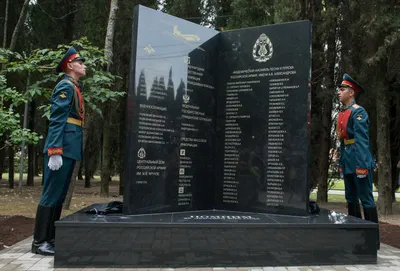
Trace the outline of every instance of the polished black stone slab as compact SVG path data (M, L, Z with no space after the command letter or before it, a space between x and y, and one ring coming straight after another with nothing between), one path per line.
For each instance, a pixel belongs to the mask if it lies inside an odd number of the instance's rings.
M126 147L124 205L124 214L138 214L220 209L249 212L306 215L308 211L309 185L309 127L311 64L311 22L302 21L221 32L138 5L134 13L131 65L126 117Z
M125 215L121 214L105 215L86 214L82 210L64 218L56 223L56 244L55 267L110 267L141 268L190 267L220 267L288 266L364 264L376 264L377 254L376 240L378 225L371 222L322 209L320 215L303 217L218 210L142 215Z
M214 208L214 149L216 102L215 98L217 70L217 53L218 31L157 11L139 5L134 12L134 18L130 79L127 102L126 119L126 160L124 200L124 214L153 213L207 209Z
M310 111L311 49L311 23L307 21L295 22L233 30L220 33L219 63L225 67L220 70L218 78L217 106L216 179L215 177L216 208L233 210L301 215L306 215L308 211L309 169L309 130L308 119Z

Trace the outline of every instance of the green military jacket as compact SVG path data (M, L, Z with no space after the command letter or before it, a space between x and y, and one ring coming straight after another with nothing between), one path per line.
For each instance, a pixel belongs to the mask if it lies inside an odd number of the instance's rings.
M364 108L354 103L348 108L339 114L337 126L339 139L341 144L341 148L340 167L343 174L350 174L355 173L359 175L367 175L374 166L374 160L370 149L369 134L369 120L368 115Z
M84 115L84 104L80 90L80 84L71 77L66 74L63 79L57 84L51 96L51 112L48 132L45 143L44 151L48 156L55 155L61 155L68 158L76 160L82 160L83 146L83 132L82 128Z

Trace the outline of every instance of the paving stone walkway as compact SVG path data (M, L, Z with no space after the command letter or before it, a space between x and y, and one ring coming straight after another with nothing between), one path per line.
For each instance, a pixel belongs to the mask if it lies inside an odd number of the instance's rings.
M358 271L365 270L372 271L377 270L400 271L400 249L395 248L381 243L381 248L378 254L378 263L377 265L327 266L292 267L269 267L247 268L240 267L236 268L184 268L174 269L170 268L156 269L134 269L112 268L85 268L81 269L77 268L53 268L53 262L54 258L37 255L30 253L31 238L28 238L4 250L0 251L0 271L48 271L52 270L61 271L105 271L138 270L143 271L312 271L316 270L321 271Z

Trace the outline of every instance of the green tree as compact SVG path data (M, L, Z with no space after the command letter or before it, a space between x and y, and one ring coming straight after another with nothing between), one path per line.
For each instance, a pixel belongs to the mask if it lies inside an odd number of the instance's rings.
M343 67L362 82L367 91L359 99L359 103L367 109L371 123L371 137L372 149L377 162L377 173L374 177L379 193L378 206L380 213L386 215L392 213L392 205L395 179L392 167L395 160L390 150L396 150L395 145L398 138L390 138L399 127L390 123L397 123L390 119L391 109L399 105L396 100L399 82L398 72L400 68L398 63L399 57L400 20L399 18L400 12L398 8L393 8L396 3L391 0L376 0L366 2L358 1L352 1L343 10L343 22L344 26L341 35L343 42L341 53L343 60ZM392 115L396 118L396 112Z
M103 109L105 113L104 117L103 128L102 162L101 175L101 188L100 195L108 197L109 193L109 182L111 179L111 153L112 149L111 142L111 129L110 125L112 120L111 115L111 102L108 102L103 105ZM113 48L113 43L117 17L118 4L118 0L112 0L110 6L110 12L109 16L106 36L105 41L105 57L107 60L106 71L109 72L112 64Z
M39 107L43 112L43 116L49 117L50 111L50 106L47 102L44 104L40 104L44 97L46 101L50 96L54 86L60 77L54 73L55 68L62 57L71 45L81 48L80 53L86 59L86 63L88 67L87 76L83 81L85 85L84 92L85 105L90 109L89 112L102 115L101 107L104 102L115 99L124 95L124 93L119 91L113 91L112 88L118 77L103 69L107 64L103 50L91 45L85 37L68 45L60 45L56 50L46 49L34 49L29 56L25 56L15 53L12 54L13 60L7 63L7 69L8 73L16 73L22 75L29 73L37 79L29 85L26 94L26 99L39 101Z
M275 5L274 0L256 0L252 1L244 0L233 0L231 4L232 16L228 20L228 26L233 29L272 24L274 23L275 15Z
M195 0L166 0L164 3L163 11L171 15L188 20L195 23L201 24L205 18L203 18L204 10L203 11L204 4L203 6L203 1Z
M0 75L0 137L5 137L4 145L0 147L0 148L11 147L16 147L23 141L33 144L37 144L42 137L36 133L24 128L20 124L20 115L15 113L14 109L22 104L26 103L27 99L19 92L13 88L7 87L7 81L5 75ZM10 106L5 106L7 102Z

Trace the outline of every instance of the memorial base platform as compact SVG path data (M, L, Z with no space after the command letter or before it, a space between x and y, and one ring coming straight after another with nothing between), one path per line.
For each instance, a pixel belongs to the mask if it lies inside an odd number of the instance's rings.
M131 267L140 268L215 267L242 267L324 265L375 264L377 260L377 243L378 225L364 220L322 209L319 215L304 217L215 210L145 215L128 215L116 214L104 215L88 214L81 210L56 222L56 250L54 267L117 267L126 268Z

